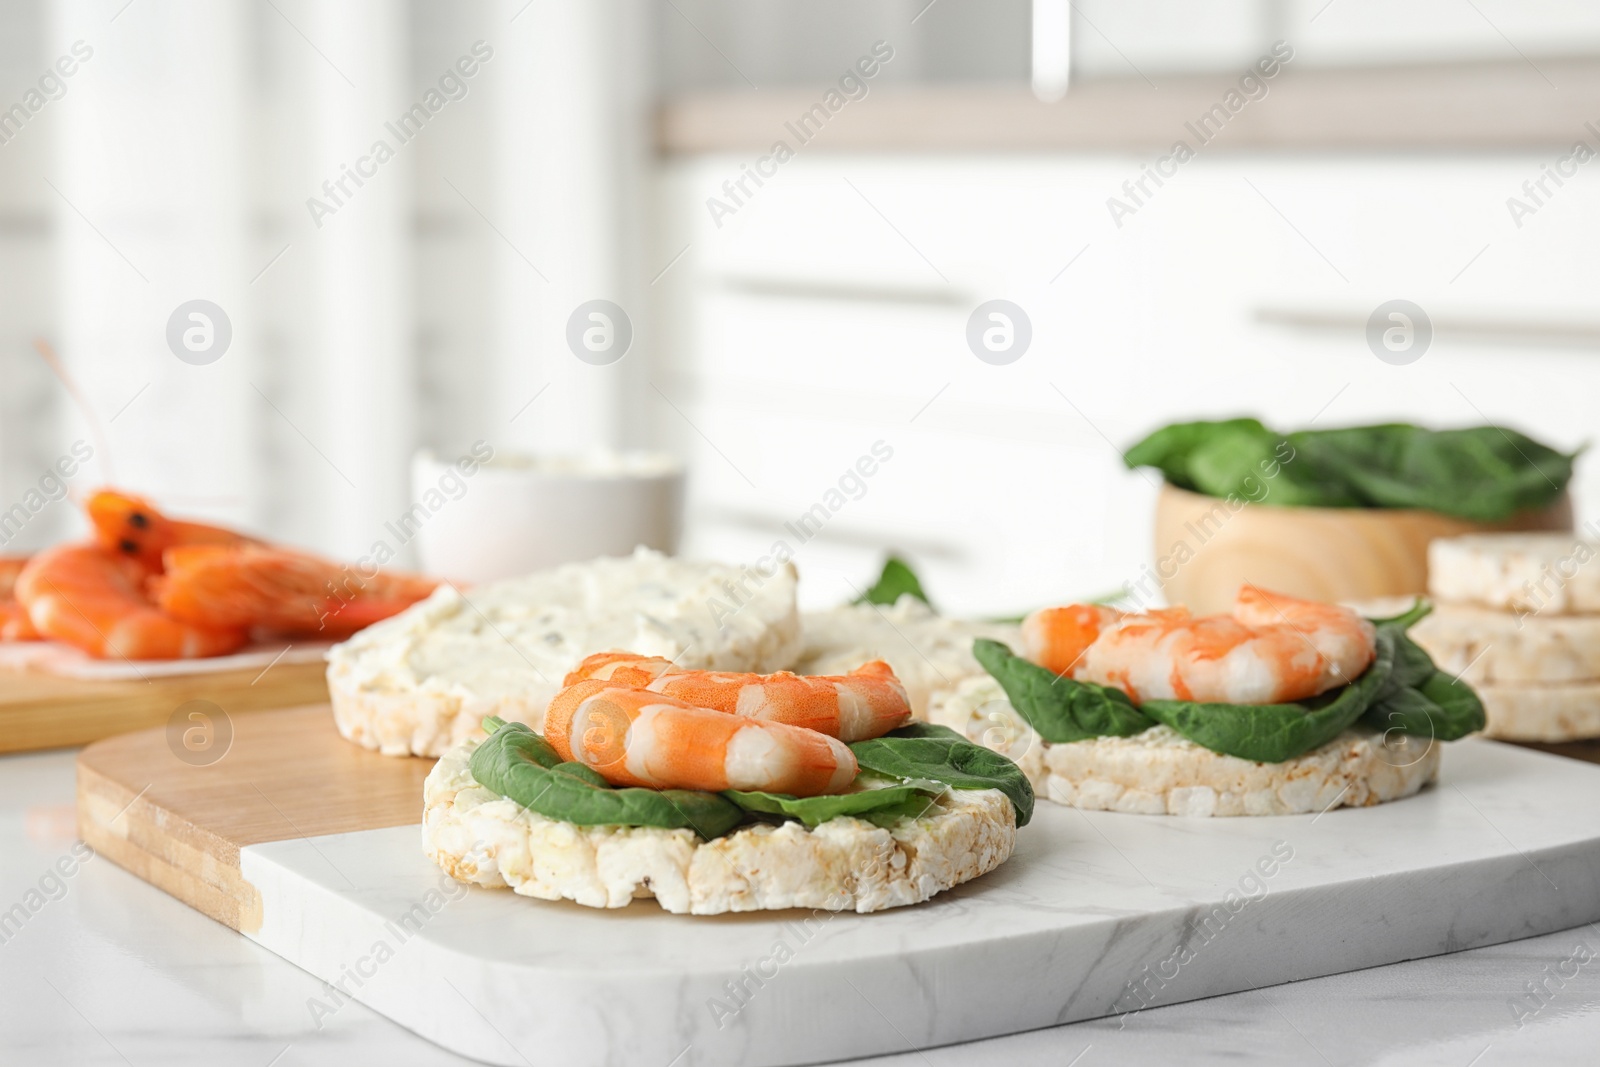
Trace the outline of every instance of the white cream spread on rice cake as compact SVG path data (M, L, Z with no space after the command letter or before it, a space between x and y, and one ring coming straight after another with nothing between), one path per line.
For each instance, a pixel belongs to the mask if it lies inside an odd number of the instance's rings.
M730 587L738 588L745 569L727 565L679 560L642 548L629 557L596 559L461 591L446 583L427 599L330 649L328 678L337 726L346 738L389 755L436 756L467 738L482 737L480 721L489 714L539 727L548 701L560 688L565 675L590 653L620 649L670 659L686 669L769 672L788 668L800 652L800 622L795 601L797 576L793 564L784 564L759 586L743 585L738 608L729 611Z

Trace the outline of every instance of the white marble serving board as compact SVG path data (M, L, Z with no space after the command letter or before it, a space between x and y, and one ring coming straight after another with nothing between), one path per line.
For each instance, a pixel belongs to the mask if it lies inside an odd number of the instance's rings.
M1312 816L1212 819L1084 813L1043 802L1010 861L995 872L923 905L870 915L788 912L706 918L668 915L647 900L610 912L456 885L424 857L416 825L256 845L242 849L240 873L261 892L264 920L253 939L330 983L312 1016L337 1010L347 994L445 1047L493 1064L775 1065L813 1063L953 1043L1518 939L1600 920L1600 767L1476 739L1448 746L1441 784L1403 802Z

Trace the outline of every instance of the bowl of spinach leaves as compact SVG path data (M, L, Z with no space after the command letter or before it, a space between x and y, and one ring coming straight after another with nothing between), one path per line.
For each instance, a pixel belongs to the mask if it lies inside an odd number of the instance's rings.
M1155 431L1124 453L1128 467L1155 467L1166 481L1157 510L1155 577L1169 601L1186 603L1199 612L1226 611L1243 581L1314 600L1347 600L1426 593L1426 546L1434 539L1482 531L1572 529L1568 489L1577 453L1565 453L1508 427L1486 426L1438 430L1400 423L1280 432L1252 418L1176 423Z

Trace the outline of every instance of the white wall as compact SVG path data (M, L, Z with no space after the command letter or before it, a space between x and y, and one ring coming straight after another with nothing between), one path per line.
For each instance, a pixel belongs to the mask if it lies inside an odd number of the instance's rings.
M1497 420L1569 449L1600 432L1600 301L1593 288L1600 173L1582 173L1518 230L1504 201L1539 171L1539 158L1281 158L1221 155L1193 161L1119 230L1104 203L1145 161L1134 158L796 158L718 230L703 203L742 160L729 156L680 161L667 173L663 204L693 249L665 291L678 359L662 379L695 426L667 417L694 463L691 548L704 554L754 560L877 439L891 443L896 455L798 556L813 601L835 600L872 573L882 549L901 546L922 566L935 599L958 611L1013 612L1049 599L1100 594L1136 577L1149 556L1153 484L1123 467L1117 452L1167 420L1252 413L1288 429L1396 418L1444 426ZM1401 368L1378 361L1361 331L1375 306L1394 297L1417 301L1441 331L1422 361ZM1033 320L1033 348L1009 367L980 363L964 342L966 319L977 303L1000 296L1021 305ZM1351 325L1325 332L1262 324L1259 309L1346 316ZM1576 486L1585 516L1600 517L1600 468L1585 460ZM1587 325L1587 342L1543 344L1532 333L1561 323ZM1470 339L1483 322L1509 322L1512 333Z

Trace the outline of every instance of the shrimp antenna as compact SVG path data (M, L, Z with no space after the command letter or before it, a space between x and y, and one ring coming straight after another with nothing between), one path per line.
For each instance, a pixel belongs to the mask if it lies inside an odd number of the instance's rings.
M36 337L33 342L34 347L46 364L61 383L86 420L102 459L103 481L114 485L116 480L112 470L111 452L104 425L79 388L51 345L41 337Z

